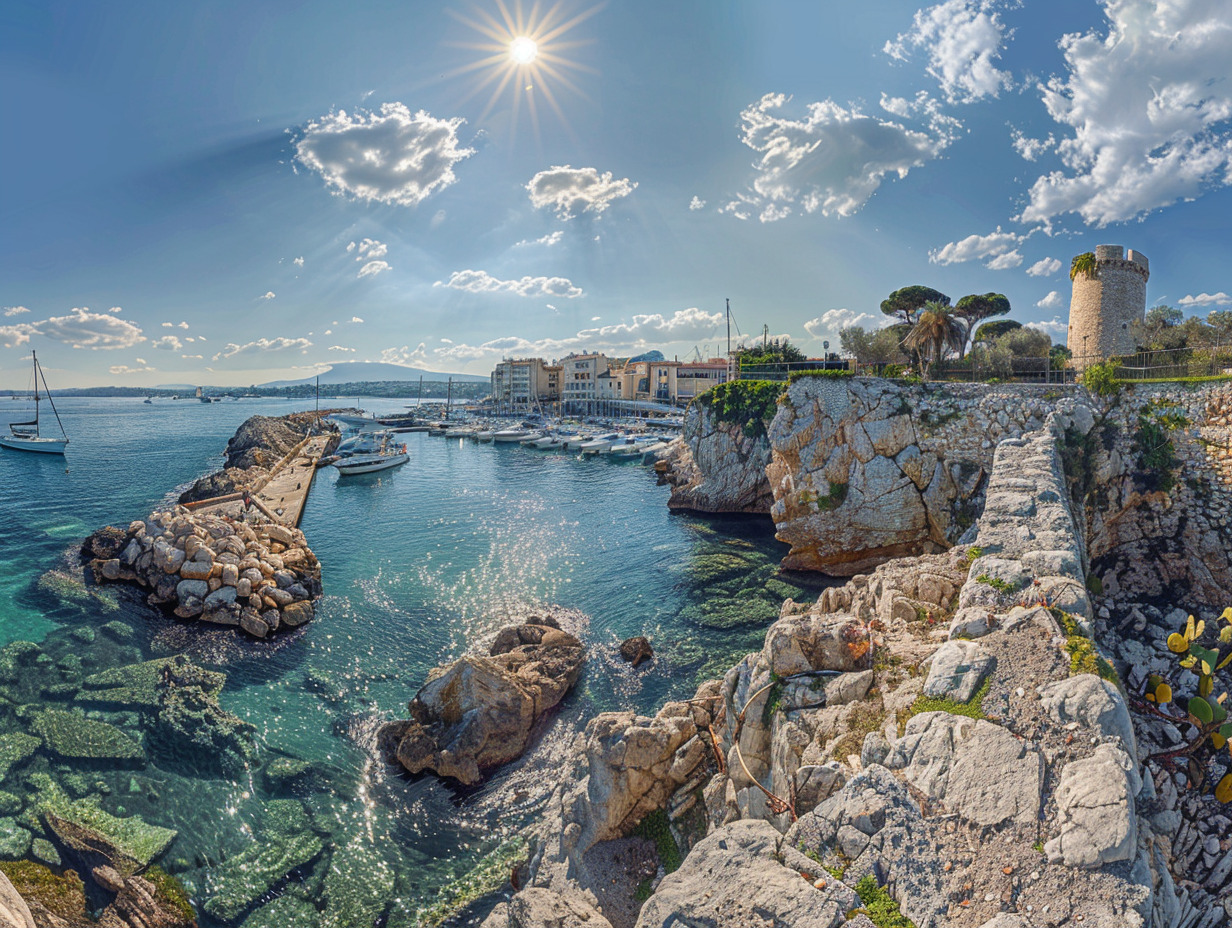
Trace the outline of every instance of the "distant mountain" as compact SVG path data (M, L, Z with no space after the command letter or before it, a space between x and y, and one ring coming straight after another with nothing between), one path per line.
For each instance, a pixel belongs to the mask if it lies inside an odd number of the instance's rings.
M426 381L444 382L451 378L456 382L486 383L490 378L480 375L434 372L413 367L390 363L357 361L337 363L319 375L321 385L348 383L396 381L417 382L421 376ZM262 387L275 388L315 383L316 376L292 380L274 381L258 385Z
M664 354L656 349L629 359L629 363L642 362L658 362L666 360Z

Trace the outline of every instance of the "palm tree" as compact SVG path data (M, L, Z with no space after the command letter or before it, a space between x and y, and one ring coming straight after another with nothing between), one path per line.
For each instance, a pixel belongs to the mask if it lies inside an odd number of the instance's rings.
M902 342L904 348L918 355L923 362L923 373L926 378L931 364L942 360L947 352L960 353L966 339L966 332L963 324L954 314L950 307L935 301L925 305L914 325Z

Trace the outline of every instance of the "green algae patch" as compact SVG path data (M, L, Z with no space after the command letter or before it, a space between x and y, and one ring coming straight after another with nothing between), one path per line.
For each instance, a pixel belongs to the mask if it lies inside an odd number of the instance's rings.
M41 745L40 739L24 733L19 732L0 735L0 783L4 782L13 768L25 762Z
M671 832L669 819L665 811L660 808L646 815L638 825L630 832L631 836L646 838L654 843L661 863L666 873L671 873L678 869L682 861L680 850Z
M295 895L287 893L279 896L254 911L241 924L241 928L317 928L320 924L320 916L316 909L306 900Z
M29 901L34 901L55 915L73 925L90 923L87 913L84 885L74 872L68 871L61 877L47 867L30 861L0 861L0 869L13 885L19 895Z
M778 619L780 610L779 604L763 597L754 595L747 597L716 597L686 606L680 611L680 617L693 624L705 628L726 630L748 625L767 625Z
M3 817L0 821L0 859L19 859L25 857L29 852L33 837L30 831L21 826L15 818Z
M140 745L110 723L88 719L77 713L60 710L44 710L35 719L31 727L41 738L48 751L65 759L145 764L145 754Z
M418 928L436 928L477 900L499 889L508 882L513 868L526 858L527 846L525 841L520 835L503 842L482 857L477 864L462 877L449 883L441 889L435 902L430 906L419 911L413 924Z
M186 922L193 923L196 919L196 915L186 891L178 879L166 872L156 865L152 865L141 875L153 885L158 896L165 906L173 910Z
M376 924L388 906L395 889L395 874L393 869L368 839L358 833L333 852L324 881L325 908L321 924L325 928L352 928L358 926Z
M119 706L157 709L160 704L160 689L165 676L174 671L178 679L190 672L193 684L200 686L208 696L216 698L226 683L226 674L194 667L182 655L113 668L91 675L84 680L82 685L87 692L81 696L85 701Z
M120 818L101 809L94 798L73 800L46 774L36 774L30 777L31 784L38 792L38 809L47 825L61 842L75 851L86 853L98 853L112 860L117 869L131 873L147 866L167 849L178 833L174 830L148 824L139 816Z
M292 872L306 865L319 856L324 848L323 839L310 832L291 836L267 832L255 843L211 871L209 878L213 893L203 906L205 911L219 920L233 922L252 905Z

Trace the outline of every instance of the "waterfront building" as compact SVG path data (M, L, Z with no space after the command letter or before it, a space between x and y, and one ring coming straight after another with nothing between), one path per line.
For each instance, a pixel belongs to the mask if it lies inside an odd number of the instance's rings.
M730 374L730 364L724 360L682 362L676 370L676 401L681 404L686 404L695 397L718 385L728 381Z
M511 413L528 413L557 402L560 398L561 369L559 365L550 365L540 358L508 359L499 362L491 375L491 394L498 407Z
M581 414L594 414L599 398L599 376L610 371L611 364L607 356L601 353L588 353L586 354L571 354L558 362L561 368L561 382L560 396L563 409L566 413Z

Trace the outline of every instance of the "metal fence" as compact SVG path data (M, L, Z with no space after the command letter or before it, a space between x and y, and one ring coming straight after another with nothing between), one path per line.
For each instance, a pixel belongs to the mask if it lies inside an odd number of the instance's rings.
M1232 377L1232 345L1207 346L1142 352L1113 359L1118 365L1118 376L1125 380L1173 380L1200 377Z

